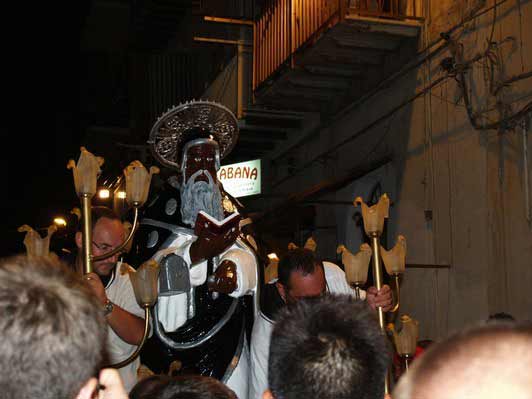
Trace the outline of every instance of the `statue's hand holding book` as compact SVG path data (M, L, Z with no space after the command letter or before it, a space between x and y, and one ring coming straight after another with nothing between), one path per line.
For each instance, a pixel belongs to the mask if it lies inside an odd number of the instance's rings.
M241 215L236 212L231 214L221 221L219 221L203 211L200 211L197 217L194 230L194 234L199 238L192 244L190 253L192 262L194 263L202 260L211 258L220 254L235 242L239 234L239 223L241 219Z

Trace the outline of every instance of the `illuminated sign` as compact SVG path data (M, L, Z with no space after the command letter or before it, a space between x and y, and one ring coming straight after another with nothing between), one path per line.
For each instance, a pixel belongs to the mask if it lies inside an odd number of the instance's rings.
M218 172L218 180L222 183L225 190L235 198L258 194L261 194L261 164L260 159L222 166Z

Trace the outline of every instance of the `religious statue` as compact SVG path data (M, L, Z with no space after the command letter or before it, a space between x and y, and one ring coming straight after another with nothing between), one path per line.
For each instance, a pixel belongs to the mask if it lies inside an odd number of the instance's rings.
M250 220L243 215L243 207L224 190L217 177L221 160L233 149L238 137L238 125L235 116L225 107L217 103L206 101L192 101L174 107L160 117L152 128L148 142L155 158L164 166L172 170L172 175L158 192L148 201L128 259L129 264L140 264L151 258L160 262L159 295L155 308L152 326L154 333L141 351L141 362L156 373L194 373L215 377L225 383L236 392L240 399L247 399L249 328L258 309L256 291L260 278L256 245L250 244L249 236L241 233L240 227Z

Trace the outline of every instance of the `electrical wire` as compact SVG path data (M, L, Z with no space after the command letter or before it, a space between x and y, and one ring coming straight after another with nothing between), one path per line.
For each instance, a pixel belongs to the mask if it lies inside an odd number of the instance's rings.
M376 126L377 126L383 121L387 119L400 109L412 102L421 96L427 91L435 87L450 77L446 75L436 80L428 86L397 106L393 108L385 114L370 123L350 136L336 144L331 148L321 153L305 163L302 167L294 171L294 173L272 184L272 187L276 187L292 177L296 174L307 169L309 167L315 162L323 158L336 151L341 147L351 142L364 134Z
M416 54L416 59L408 63L402 68L385 79L369 92L363 95L356 101L343 108L334 115L331 119L338 119L368 100L383 90L388 88L400 78L412 70L416 68L437 55L449 45L446 39L469 22L489 12L494 8L506 3L508 0L497 1L493 6L481 11L483 4L479 3L461 22L444 32L440 33L440 37L432 42ZM324 127L324 124L320 124L303 138L287 148L277 155L273 160L276 161L294 149L299 147L302 141L315 133ZM435 45L440 45L436 48L431 50ZM430 50L429 54L422 55Z
M498 43L493 44L493 36L490 32L490 37L486 50L476 55L472 59L459 63L453 62L447 75L439 78L417 93L388 112L332 147L312 158L290 174L272 184L273 189L309 167L314 163L337 151L341 147L351 142L367 132L391 116L397 111L415 100L447 79L453 77L457 82L460 88L469 121L475 130L507 129L514 126L525 116L532 111L532 100L521 109L513 114L502 117L497 121L484 124L480 124L477 119L477 114L474 113L470 98L466 81L466 72L475 63L486 58L493 64L497 64L498 58L494 50L499 45L503 43L506 39ZM455 62L459 51L463 46L455 40L451 39L450 34L466 23L494 9L493 25L496 21L496 8L508 0L496 2L492 7L477 13L472 13L459 24L441 34L441 38L435 44L444 39L444 43L417 62L397 72L401 75L421 64L437 54L443 49L450 46ZM532 70L512 77L504 81L498 86L493 85L493 90L500 90L499 86L503 87L520 80L526 79L532 76ZM361 100L356 102L356 105L367 100L378 92L391 84L388 79ZM338 113L335 118L339 117L353 107L348 107ZM395 74L393 78L394 82L400 75ZM491 32L495 31L492 25Z

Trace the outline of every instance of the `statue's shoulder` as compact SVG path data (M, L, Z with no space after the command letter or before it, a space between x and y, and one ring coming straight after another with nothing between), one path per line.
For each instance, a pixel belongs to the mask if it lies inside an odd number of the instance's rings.
M143 219L155 220L164 223L179 226L183 225L180 212L181 204L180 194L178 186L170 179L169 179L152 191L146 205L143 209Z

